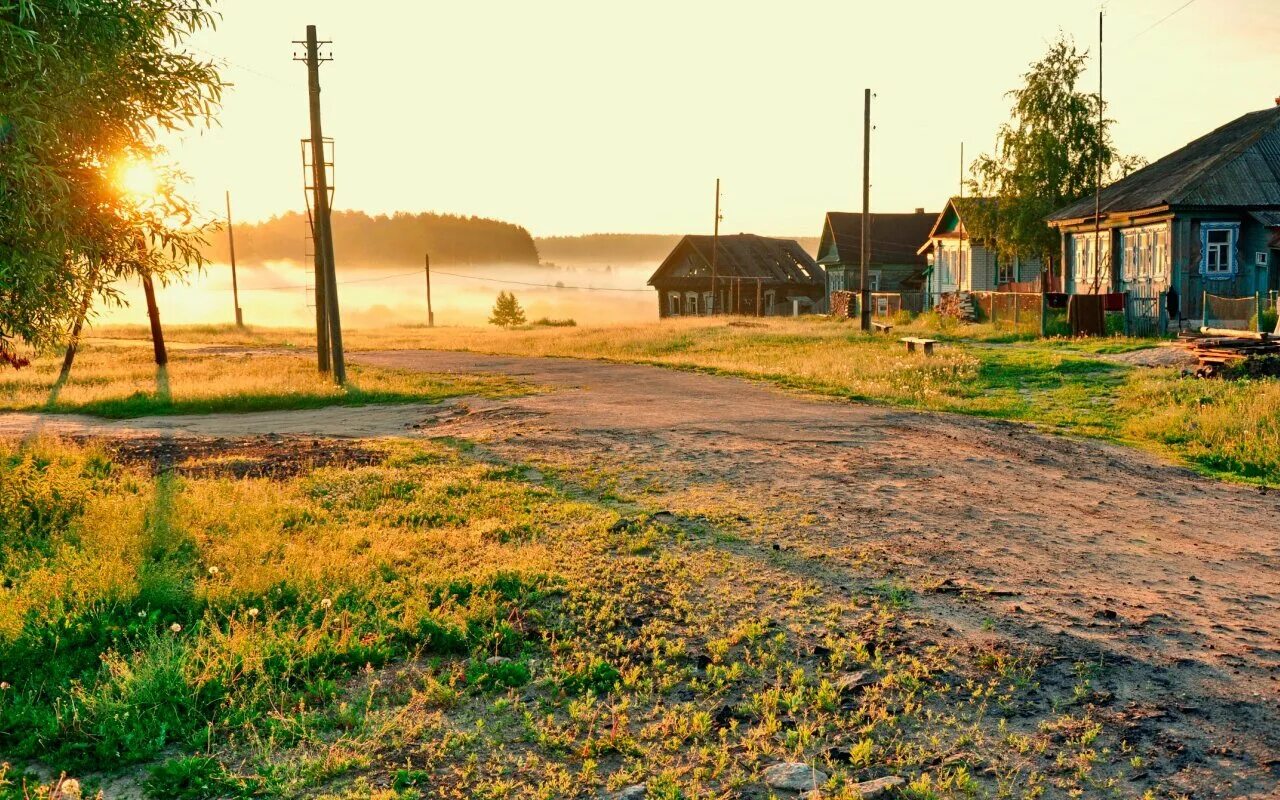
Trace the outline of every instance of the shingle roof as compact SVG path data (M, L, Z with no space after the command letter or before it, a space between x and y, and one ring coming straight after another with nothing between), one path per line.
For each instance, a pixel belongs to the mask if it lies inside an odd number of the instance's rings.
M794 240L764 237L752 234L719 235L716 263L718 277L762 278L773 281L825 286L826 276L813 258ZM647 282L651 285L676 265L679 255L689 247L709 266L711 262L714 237L706 235L685 235Z
M1104 189L1101 193L1101 208L1104 213L1123 213L1164 206L1233 207L1280 206L1280 106L1244 115ZM1095 199L1091 196L1049 215L1050 222L1094 216Z
M871 213L870 218L870 263L874 265L895 264L924 266L927 262L925 256L917 254L918 248L929 238L937 213ZM837 259L829 259L824 256L824 263L837 263L854 264L860 261L862 213L827 212L819 253L825 254L828 243L834 243Z

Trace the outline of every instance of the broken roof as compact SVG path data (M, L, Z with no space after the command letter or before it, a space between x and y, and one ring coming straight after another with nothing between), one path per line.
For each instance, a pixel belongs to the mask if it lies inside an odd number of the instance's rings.
M1280 106L1244 115L1103 189L1100 197L1102 214L1132 212L1167 206L1218 207L1247 207L1280 206ZM1050 222L1094 217L1095 199L1091 196L1049 215Z
M926 258L917 253L918 248L927 240L937 217L937 213L920 212L916 213L871 213L870 218L870 265L896 264L925 266ZM862 213L827 212L819 250L821 263L855 264L860 262Z
M723 278L741 277L779 282L825 286L825 274L810 255L794 240L758 236L754 234L719 235L716 256L717 276ZM663 277L692 277L709 276L714 237L707 235L685 235L649 279L650 286ZM687 253L695 263L692 269L682 260Z

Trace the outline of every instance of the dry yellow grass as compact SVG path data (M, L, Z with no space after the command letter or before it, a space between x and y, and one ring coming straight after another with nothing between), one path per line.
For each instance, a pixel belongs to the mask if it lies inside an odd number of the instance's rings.
M0 370L0 411L76 411L112 417L128 417L151 414L308 408L327 405L397 402L433 402L460 395L506 396L524 390L514 381L494 377L428 374L375 368L351 367L347 387L337 387L329 377L318 374L311 362L301 356L261 354L247 355L173 349L167 369L156 368L149 348L90 344L79 353L69 381L61 386L56 385L62 359L51 356L35 358L31 366L20 370Z

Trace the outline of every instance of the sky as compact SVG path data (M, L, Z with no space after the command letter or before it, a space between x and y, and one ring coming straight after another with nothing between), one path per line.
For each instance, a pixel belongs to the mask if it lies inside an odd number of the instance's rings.
M320 69L325 133L336 140L336 208L371 212L437 211L499 218L524 225L536 236L605 232L710 232L716 177L723 179L722 232L817 236L826 210L860 210L863 89L873 89L872 210L938 210L958 186L962 141L969 159L992 148L998 126L1009 117L1007 93L1061 31L1095 54L1099 3L1088 0L788 0L654 0L627 4L602 0L308 0L221 0L219 26L190 40L193 55L220 60L228 88L218 127L165 138L172 159L191 176L190 194L210 213L221 214L224 189L231 190L237 222L303 208L299 140L308 134L305 66L291 60L307 24L316 24L334 59ZM1163 0L1106 0L1105 89L1120 149L1152 160L1248 111L1269 107L1280 93L1279 0ZM1083 83L1096 87L1095 60Z

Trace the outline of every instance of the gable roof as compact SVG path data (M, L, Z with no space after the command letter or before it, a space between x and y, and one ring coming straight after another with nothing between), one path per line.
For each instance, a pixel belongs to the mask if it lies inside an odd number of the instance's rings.
M719 235L716 262L717 276L721 278L742 277L825 287L826 275L810 255L795 240L764 237L753 234ZM685 235L649 279L648 284L653 285L662 277L699 277L704 274L709 277L714 237L706 235ZM683 275L670 274L686 264L685 256L691 256L696 266Z
M937 217L930 230L927 238L931 239L941 234L941 226L952 214L959 220L959 227L964 227L964 217L972 212L990 207L993 202L993 198L985 197L973 197L965 198L952 196ZM928 245L927 240L919 249L926 250Z
M1124 213L1165 206L1234 207L1280 206L1280 106L1246 114L1103 189L1100 196L1102 213ZM1095 199L1091 196L1049 215L1050 222L1094 217Z
M937 214L928 212L912 213L871 213L870 218L870 250L869 263L873 265L894 264L924 266L927 259L916 250L928 239ZM860 263L862 232L862 213L827 212L819 250L821 264L836 263L853 264Z

